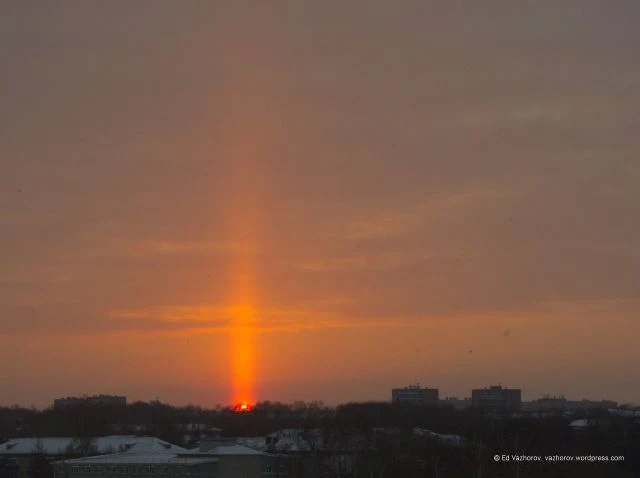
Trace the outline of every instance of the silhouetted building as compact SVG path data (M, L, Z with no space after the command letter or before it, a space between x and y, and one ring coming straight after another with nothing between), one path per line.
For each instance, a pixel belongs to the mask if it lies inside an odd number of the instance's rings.
M38 467L53 460L58 459L90 455L120 453L128 452L136 454L153 453L158 454L177 453L187 453L189 450L153 437L117 436L107 436L105 437L97 437L87 440L69 437L15 438L0 444L0 460L12 460L17 466L18 478L31 478L42 475L38 473Z
M102 395L96 395L98 396L72 397L61 398L54 400L54 409L58 410L59 409L83 405L121 406L126 406L126 396Z
M133 451L58 461L54 463L55 478L111 478L172 477L231 478L243 477L252 478L286 478L289 474L287 458L282 455L275 455L234 444L219 445L205 451L164 452L158 451L137 452Z
M564 396L556 397L545 396L539 399L528 402L523 402L521 407L522 411L532 414L542 416L565 415L570 415L579 411L602 410L611 410L617 408L617 402L605 400L597 401L583 399L578 401L574 400L567 400Z
M392 389L392 403L402 403L425 404L437 405L439 402L439 389L422 388L418 385L415 385L403 388Z
M219 460L213 456L209 456L198 453L191 454L157 453L136 453L126 452L60 461L54 462L54 478L104 478L121 477L119 478L162 476L186 477L190 475L204 477L221 477L219 470Z
M443 400L440 400L440 405L450 406L457 410L463 410L469 408L471 405L471 400L468 398L461 399L457 397L447 397Z
M595 401L593 400L583 399L579 401L569 401L568 403L570 410L584 410L584 411L600 409L600 410L609 409L614 409L618 407L618 403L614 401L606 400Z
M546 396L542 398L528 402L521 402L521 411L528 413L541 416L547 416L562 415L567 413L570 411L569 402L565 397L554 397Z
M219 472L218 477L223 478L249 477L254 478L284 478L289 476L289 460L284 454L275 454L269 453L238 444L219 444L208 442L202 442L200 449L200 453L205 456L213 456L219 460L218 468Z
M503 388L500 384L483 389L476 389L472 390L472 406L490 414L501 414L519 412L521 407L521 389L513 389Z

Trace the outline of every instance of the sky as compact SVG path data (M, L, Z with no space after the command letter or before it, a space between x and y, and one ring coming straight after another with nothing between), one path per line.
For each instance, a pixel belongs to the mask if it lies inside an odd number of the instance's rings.
M494 384L522 388L525 400L546 394L640 403L640 167L640 4L636 0L486 1L369 0L191 1L142 0L131 2L9 0L0 5L0 402L47 407L59 396L106 393L125 394L129 399L209 406L247 400L347 402L390 399L390 389L415 383L440 389L441 396L470 396L470 390Z

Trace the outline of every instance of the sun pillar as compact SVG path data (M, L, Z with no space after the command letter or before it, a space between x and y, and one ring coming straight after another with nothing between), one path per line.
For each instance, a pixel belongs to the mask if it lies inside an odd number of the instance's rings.
M272 196L268 190L269 165L278 141L273 112L280 110L274 101L277 85L270 77L270 72L278 69L276 39L279 27L269 22L271 9L265 5L263 15L243 16L244 9L240 9L229 17L224 40L227 50L225 56L217 60L217 70L226 76L228 81L224 94L215 105L218 110L224 112L217 138L222 149L225 202L227 237L232 245L232 258L229 269L230 291L229 301L230 321L230 339L232 346L231 369L232 399L236 405L246 402L245 411L256 401L255 382L256 378L259 293L258 282L261 250L265 241L265 216L268 211L268 201ZM243 24L243 29L231 28L235 21Z

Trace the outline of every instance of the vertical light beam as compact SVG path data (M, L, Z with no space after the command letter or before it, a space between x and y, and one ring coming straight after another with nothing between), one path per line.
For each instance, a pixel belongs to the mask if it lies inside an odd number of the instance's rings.
M268 198L266 187L268 169L268 161L272 158L275 140L271 115L273 110L274 82L269 80L270 72L276 70L275 57L272 53L275 36L269 24L263 22L268 16L259 16L260 22L249 22L244 16L239 22L244 26L240 30L232 29L226 34L227 55L218 64L219 70L223 71L228 81L225 95L216 106L225 112L218 140L223 152L225 185L227 202L225 206L228 238L238 245L229 272L231 291L229 299L232 319L231 340L233 348L231 377L234 402L252 404L256 401L255 388L257 351L258 299L259 293L257 281L260 252L264 239L264 224Z

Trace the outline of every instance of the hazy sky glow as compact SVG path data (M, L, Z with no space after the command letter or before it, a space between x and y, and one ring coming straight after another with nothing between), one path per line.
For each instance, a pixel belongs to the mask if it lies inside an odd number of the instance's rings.
M119 393L138 399L208 406L240 399L347 401L390 398L390 388L416 382L440 388L442 395L468 396L470 389L498 382L523 388L526 399L545 393L640 402L640 305L640 4L637 0L489 1L238 1L34 2L18 0L0 4L0 358L1 404L49 405L55 397L85 393Z

